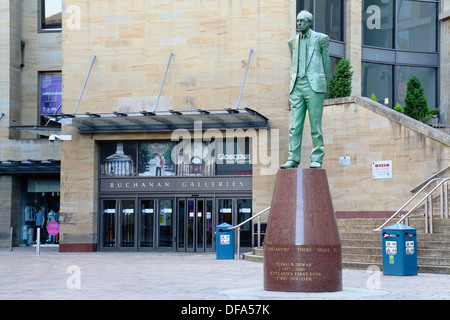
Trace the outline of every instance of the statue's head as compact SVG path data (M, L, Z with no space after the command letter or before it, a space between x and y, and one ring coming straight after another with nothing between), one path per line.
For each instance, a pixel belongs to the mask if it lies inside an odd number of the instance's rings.
M297 25L300 32L303 33L307 32L310 27L311 27L313 19L313 15L309 12L305 10L302 10L297 16Z

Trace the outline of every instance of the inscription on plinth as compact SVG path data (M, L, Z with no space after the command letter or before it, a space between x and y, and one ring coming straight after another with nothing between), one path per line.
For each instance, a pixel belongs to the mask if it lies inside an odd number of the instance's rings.
M264 289L273 291L308 292L330 292L342 290L341 245L327 180L325 170L319 169L285 169L278 172L264 243Z
M265 289L275 291L314 292L325 292L338 291L342 290L341 282L342 278L341 273L341 264L335 261L340 261L341 251L340 246L298 246L288 247L272 246L268 245L265 249L264 257L267 262L264 269L265 275Z

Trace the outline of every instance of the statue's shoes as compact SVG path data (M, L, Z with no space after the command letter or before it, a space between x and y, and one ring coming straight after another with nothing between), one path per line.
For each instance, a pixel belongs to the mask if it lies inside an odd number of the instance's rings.
M281 169L298 168L299 163L295 161L291 160L288 160L286 163L281 166Z
M318 162L312 162L310 166L310 168L321 168L322 164Z

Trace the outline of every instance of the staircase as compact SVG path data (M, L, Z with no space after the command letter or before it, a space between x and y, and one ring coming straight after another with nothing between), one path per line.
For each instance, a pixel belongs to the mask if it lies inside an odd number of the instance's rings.
M342 269L360 269L365 270L370 266L375 265L382 269L382 237L380 232L375 232L372 230L381 225L387 219L371 219L356 218L352 219L338 219L337 221L341 239L342 259ZM450 219L443 219L436 216L433 218L434 230L434 234L428 234L423 231L425 222L423 217L411 217L409 220L409 225L417 229L417 241L418 273L429 273L450 274ZM263 249L254 247L252 252L243 254L245 260L259 262L263 262Z
M382 268L382 238L380 232L375 232L372 230L383 223L386 219L338 219L338 226L341 238L342 254L342 262L343 268L354 269L366 269L371 265L376 265ZM409 226L416 228L417 236L417 254L418 272L423 273L433 273L450 274L450 219L442 219L435 216L433 219L434 229L434 233L425 233L425 222L423 217L411 217L409 220Z
M445 208L450 208L450 189L446 186L450 184L448 176L450 175L450 167L449 165L412 189L411 193L415 195L402 207L396 213L402 212L411 204L411 210L412 214L409 218L409 222L400 222L416 228L417 237L417 260L419 273L433 273L450 274L450 218ZM349 218L337 219L338 229L340 234L342 254L342 267L349 269L366 269L370 266L375 265L382 269L382 241L381 230L376 233L375 229L386 223L386 227L395 224L400 219L396 216L387 223L386 218ZM244 254L244 259L254 261L263 262L263 249L254 248L252 252ZM427 223L424 216L428 216ZM421 200L424 196L427 200ZM448 201L446 207L444 201Z

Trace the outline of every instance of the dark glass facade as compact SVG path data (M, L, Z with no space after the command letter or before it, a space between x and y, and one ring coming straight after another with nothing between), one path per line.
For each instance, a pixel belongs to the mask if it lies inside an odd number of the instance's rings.
M215 250L214 230L216 226L224 222L235 225L248 219L252 212L251 184L252 164L251 138L232 138L218 141L185 141L157 140L135 141L107 141L99 143L99 230L99 247L101 251L167 251L206 252ZM251 224L241 229L240 245L248 248L252 246L251 231Z
M398 102L403 108L406 91L406 84L413 74L421 80L430 109L438 107L439 96L438 89L439 56L438 49L438 15L439 1L423 1L401 0L390 1L378 0L362 0L362 96L370 97L374 94L379 102L393 108Z
M297 0L297 13L302 10L306 10L312 13L314 17L313 25L312 27L315 31L327 34L331 40L340 41L344 41L343 12L343 0Z

